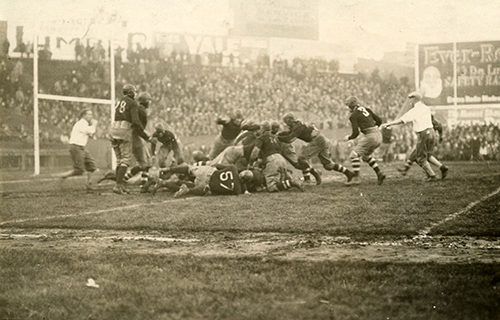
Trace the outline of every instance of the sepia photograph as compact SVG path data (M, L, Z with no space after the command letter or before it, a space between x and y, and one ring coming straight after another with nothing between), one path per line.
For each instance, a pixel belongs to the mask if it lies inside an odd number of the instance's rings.
M231 319L496 320L500 317L500 1L482 0L105 0L0 0L0 320L177 319Z

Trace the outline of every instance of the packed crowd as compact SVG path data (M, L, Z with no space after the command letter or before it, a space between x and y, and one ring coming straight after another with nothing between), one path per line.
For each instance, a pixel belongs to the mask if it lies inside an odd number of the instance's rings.
M256 63L239 67L203 64L197 59L180 59L176 55L162 60L152 51L145 51L147 55L135 55L133 61L124 62L119 59L116 68L117 93L124 83L133 83L142 91L150 92L153 98L149 117L151 126L160 122L181 137L215 135L218 129L214 119L240 109L245 117L259 122L265 119L280 119L281 115L290 112L303 116L304 120L317 126L320 130L344 128L349 126L349 113L344 104L345 96L356 95L385 120L394 119L411 89L407 78L397 79L393 77L382 79L376 71L369 75L341 75L336 72L337 64L333 61L295 59L291 62L273 61L272 68ZM102 56L89 52L87 57L84 50L71 62L59 70L53 82L40 79L40 92L73 96L100 98L109 97L109 69ZM0 103L2 114L16 114L30 120L33 110L33 84L24 65L28 59L0 61ZM466 159L476 154L476 148L469 147L473 136L478 136L480 154L484 157L496 158L498 150L498 127L490 125L469 127L458 127L446 132L440 150L443 159ZM39 111L42 141L61 141L70 131L76 113L71 111L83 108L82 104L40 100ZM30 139L30 126L25 124L16 125L15 121L2 121L2 136ZM415 141L410 130L406 128L395 131L394 138L395 154L408 152ZM110 106L90 105L95 117L100 119L97 136L104 139L109 130ZM346 147L337 142L334 152L340 159ZM483 134L491 131L492 140Z

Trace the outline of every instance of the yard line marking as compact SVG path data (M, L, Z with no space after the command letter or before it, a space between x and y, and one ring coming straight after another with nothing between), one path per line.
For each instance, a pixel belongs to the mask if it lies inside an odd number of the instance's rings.
M4 181L0 181L0 185L3 184L11 184L18 183L37 182L44 182L51 181L62 180L59 178L46 178L42 179L34 179L16 180Z
M95 211L91 211L80 213L63 215L51 216L35 218L27 219L12 220L8 221L0 222L0 226L11 223L21 223L25 222L43 220L47 220L57 218L65 218L76 217L95 214L106 213L121 210L134 209L132 208L142 207L146 205L155 205L169 203L169 202L184 201L201 197L186 197L188 198L183 198L167 200L160 202L156 203L144 204L136 204L132 205L113 208L99 210Z
M417 236L414 237L414 239L418 238L427 237L428 233L432 230L431 229L444 223L454 219L460 215L470 210L475 206L491 197L495 196L496 194L500 193L500 188L498 188L498 189L476 201L471 203L468 205L463 209L448 216L442 220L433 224L432 224L428 227L420 231Z

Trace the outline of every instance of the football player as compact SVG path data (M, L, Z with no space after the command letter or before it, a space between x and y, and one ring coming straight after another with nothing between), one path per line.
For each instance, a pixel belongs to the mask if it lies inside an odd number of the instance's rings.
M295 168L302 171L303 177L305 183L311 183L311 173L314 177L317 185L321 184L321 172L311 167L309 163L305 162L299 164L298 157L293 142L297 138L293 138L292 140L287 142L278 140L281 148L281 153L286 160ZM271 124L271 133L280 136L284 136L290 133L285 131L280 132L280 123L274 120Z
M354 176L354 173L343 166L334 162L331 158L328 140L320 133L318 129L311 125L308 125L296 119L292 113L287 113L283 118L283 122L287 125L289 132L277 136L280 142L290 143L297 138L307 143L302 149L297 161L298 163L298 167L302 170L307 170L311 167L308 161L316 154L325 169L331 171L331 170L343 173L347 177L347 181L350 182Z
M255 147L251 154L250 163L251 165L259 156L263 161L264 167L262 172L264 176L267 189L268 192L276 192L286 190L292 187L296 187L302 191L304 191L303 183L299 179L295 178L288 173L287 166L287 162L281 154L281 148L277 137L271 133L271 125L269 121L265 121L261 123L261 133L255 143Z
M382 142L382 133L378 127L382 122L381 118L377 115L368 107L361 106L359 99L355 96L351 96L346 99L345 103L349 109L351 113L349 120L350 120L352 127L352 131L351 135L346 136L346 141L355 139L362 133L361 137L357 140L359 141L349 155L353 169L355 180L359 179L360 165L360 159L369 164L369 165L375 172L377 176L379 185L382 184L386 177L381 171L375 159L371 156L375 150L379 147Z
M128 194L129 192L124 186L124 177L127 172L128 167L132 164L132 135L136 134L146 141L150 141L150 137L144 132L144 127L141 122L139 115L139 105L134 99L136 95L136 88L132 85L128 84L123 87L123 97L116 103L114 120L111 126L110 133L111 143L116 156L117 163L116 172L116 184L112 191L117 194Z
M215 122L219 125L222 125L222 129L220 134L215 138L214 144L209 155L209 159L214 159L218 155L226 148L230 146L234 145L237 137L242 131L241 126L243 119L242 113L238 110L228 118L220 118Z
M169 167L172 163L172 161L168 161L170 152L173 151L173 158L177 165L184 163L184 159L182 153L179 142L175 134L168 130L164 128L162 124L157 124L155 127L155 131L152 136L151 146L154 154L157 155L160 168ZM162 143L157 152L156 147L158 142Z
M143 134L144 130L141 131L137 126L133 128L132 137L132 153L136 159L137 165L131 168L124 176L124 182L126 182L132 177L141 171L140 193L146 193L147 189L145 186L148 180L149 170L151 166L151 152L146 141L150 138ZM148 120L147 117L147 109L149 108L152 97L148 92L142 92L137 95L138 107L138 114L140 122L144 129L147 125Z
M194 185L190 186L186 183L182 183L179 190L173 195L177 198L189 194L200 196L210 193L216 195L237 195L242 194L242 185L236 166L232 165L198 166L187 166L178 166L162 169L162 172L169 172L169 173L194 177ZM159 180L154 189L156 190L165 185L164 180Z

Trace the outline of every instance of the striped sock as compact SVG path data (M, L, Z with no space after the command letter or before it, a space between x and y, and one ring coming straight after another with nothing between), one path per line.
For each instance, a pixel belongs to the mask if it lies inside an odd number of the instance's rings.
M332 170L339 172L344 173L347 171L347 170L348 169L343 166L339 164L335 163Z
M367 160L367 162L374 171L378 174L380 171L380 169L375 159L371 157Z
M125 182L129 180L132 176L130 172L130 171L126 173L123 179Z
M354 158L352 158L351 161L352 166L355 176L359 176L360 168L361 165L360 158L358 157Z
M288 189L291 188L291 184L290 180L285 180L282 182L277 183L277 187L279 191L283 191Z
M140 185L143 186L146 184L149 178L149 171L147 170L143 170L141 174L141 178Z
M302 171L304 179L304 181L309 181L311 180L311 176L310 174L311 168L307 168L309 169L306 169Z

